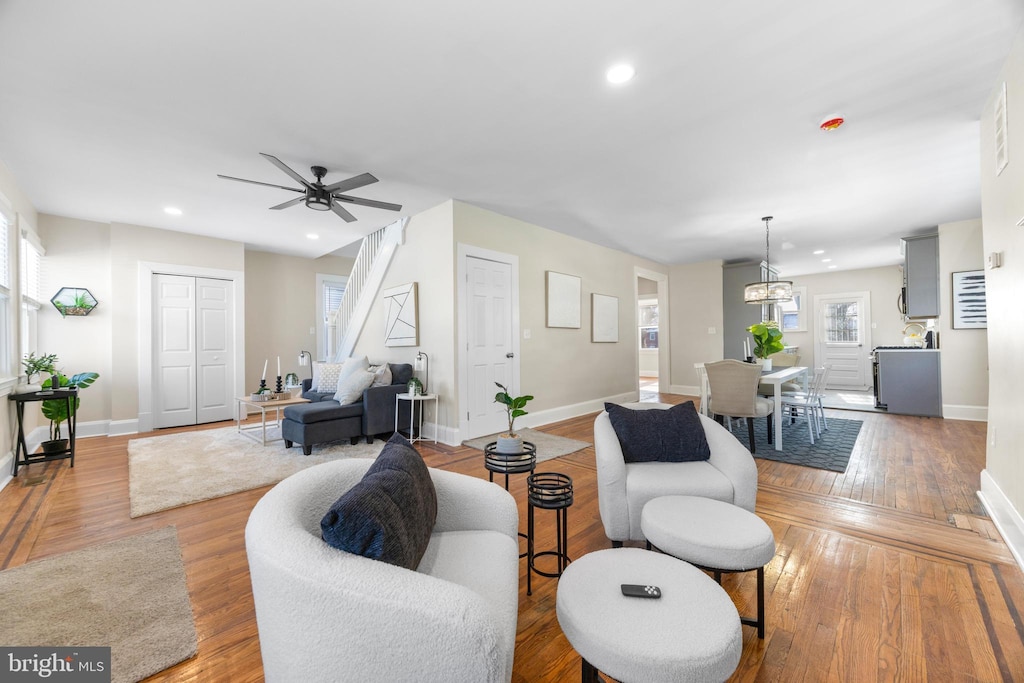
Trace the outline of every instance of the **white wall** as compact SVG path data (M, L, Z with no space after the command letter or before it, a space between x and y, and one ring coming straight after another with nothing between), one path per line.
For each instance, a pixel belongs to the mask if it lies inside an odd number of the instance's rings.
M1019 562L1024 566L1024 444L1024 356L1021 352L1024 328L1020 302L1024 300L1024 229L1016 224L1024 217L1024 65L1024 33L1023 29L1018 35L981 115L980 157L984 254L999 252L1003 255L1003 267L986 271L989 321L988 332L989 386L987 459L982 478L983 498L1009 545L1016 551ZM1009 163L999 176L995 170L995 140L993 116L997 96L1004 82L1007 90Z
M699 395L699 380L694 367L694 363L715 361L723 359L723 282L722 261L717 260L695 264L672 266L669 280L671 321L671 392L689 395Z

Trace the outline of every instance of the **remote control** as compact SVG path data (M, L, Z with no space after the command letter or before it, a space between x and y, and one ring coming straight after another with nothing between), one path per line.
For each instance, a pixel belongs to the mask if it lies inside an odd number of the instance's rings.
M659 587L648 585L621 584L622 595L630 597L635 597L656 599L661 597L661 591Z

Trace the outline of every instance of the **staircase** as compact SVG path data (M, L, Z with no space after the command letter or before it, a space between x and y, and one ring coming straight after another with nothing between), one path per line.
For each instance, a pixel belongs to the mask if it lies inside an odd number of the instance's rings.
M409 218L403 218L364 237L350 275L337 313L335 338L340 340L333 359L339 361L350 356L367 320L373 302L377 295L395 252L404 239L404 230Z

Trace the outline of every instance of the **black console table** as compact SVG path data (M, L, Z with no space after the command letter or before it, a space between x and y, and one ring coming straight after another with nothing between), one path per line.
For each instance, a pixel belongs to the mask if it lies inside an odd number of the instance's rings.
M76 419L75 401L78 395L78 388L9 395L9 400L15 402L16 406L18 429L18 438L13 467L13 476L17 477L19 467L39 462L64 459L70 459L70 467L74 466ZM28 453L24 432L23 423L25 404L29 402L38 402L52 399L63 399L67 402L68 424L68 446L64 449L52 452L36 453Z

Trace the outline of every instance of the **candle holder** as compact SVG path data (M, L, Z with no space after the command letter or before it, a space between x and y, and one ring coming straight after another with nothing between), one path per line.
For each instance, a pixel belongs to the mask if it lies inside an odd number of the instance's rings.
M282 380L282 376L278 375L276 378L276 393L281 393L283 390Z
M260 380L260 384L259 389L260 389L260 393L263 393L266 388L266 383L265 378L264 378Z

